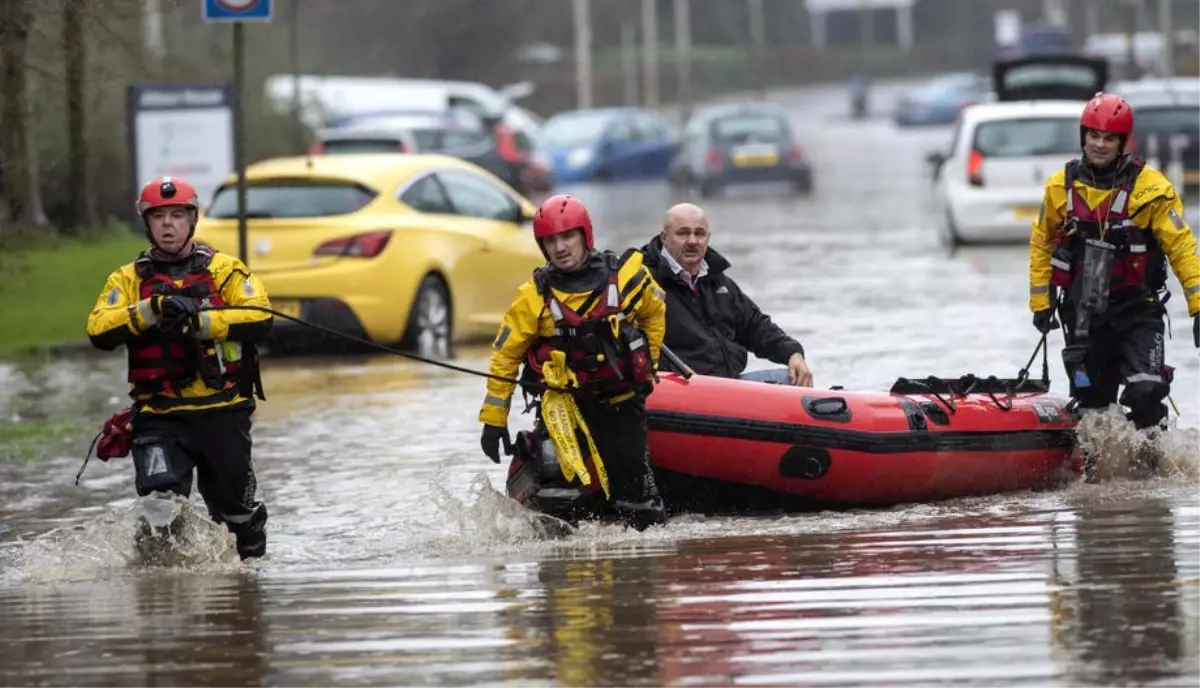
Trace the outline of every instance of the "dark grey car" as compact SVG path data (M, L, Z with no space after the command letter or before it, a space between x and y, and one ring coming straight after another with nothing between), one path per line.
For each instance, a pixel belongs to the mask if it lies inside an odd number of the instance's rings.
M309 153L316 154L349 154L383 152L438 153L467 160L492 173L520 192L525 194L519 168L506 161L501 154L494 138L483 122L461 111L445 112L410 112L361 117L341 126L321 130Z
M754 102L714 106L697 111L685 126L680 146L670 165L669 178L676 187L697 189L702 197L709 197L730 185L775 182L789 183L797 192L808 193L813 190L812 171L794 134L784 110L773 103Z

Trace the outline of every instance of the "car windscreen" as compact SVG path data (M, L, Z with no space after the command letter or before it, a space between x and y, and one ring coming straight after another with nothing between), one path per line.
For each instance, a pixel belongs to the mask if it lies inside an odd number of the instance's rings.
M612 118L608 113L588 112L558 114L546 122L537 136L537 143L542 146L561 148L581 147L591 145L607 128Z
M712 127L713 137L716 142L726 144L765 143L776 143L786 140L788 132L786 124L782 118L776 116L755 114L724 117L714 121Z
M371 202L377 194L359 184L328 181L313 183L302 181L278 180L247 185L247 216L259 218L297 218L338 216L356 212ZM213 218L237 218L237 185L225 185L218 190L205 216Z
M1080 150L1079 123L1076 117L1043 117L1000 120L980 123L975 132L972 149L979 151L984 157L1018 157L1056 155L1070 156L1078 154Z

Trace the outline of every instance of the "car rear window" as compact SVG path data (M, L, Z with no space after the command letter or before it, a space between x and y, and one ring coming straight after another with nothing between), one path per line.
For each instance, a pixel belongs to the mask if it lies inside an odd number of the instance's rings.
M1194 133L1200 130L1200 106L1180 106L1177 107L1141 108L1136 110L1135 129L1148 132L1177 133Z
M718 119L713 124L713 131L714 137L718 142L739 144L748 142L779 141L786 138L787 130L785 123L781 118L768 115L746 115Z
M297 218L339 216L356 212L371 202L378 194L358 184L332 182L314 183L280 181L247 185L247 213L248 217L271 218ZM237 185L226 185L218 190L206 215L215 218L237 218Z
M334 139L322 141L322 154L349 154L372 153L393 153L401 150L401 142L395 139L371 138L362 139Z
M981 123L976 130L972 147L986 157L1019 157L1053 155L1076 155L1080 149L1079 127L1078 118L1027 118L995 121Z

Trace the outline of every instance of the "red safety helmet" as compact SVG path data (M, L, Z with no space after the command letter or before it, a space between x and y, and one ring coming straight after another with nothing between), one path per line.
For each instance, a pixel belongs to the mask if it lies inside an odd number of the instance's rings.
M1086 139L1086 131L1093 130L1114 133L1119 135L1122 151L1132 133L1134 126L1134 117L1132 108L1126 100L1118 95L1099 92L1085 105L1080 120L1080 145L1083 146Z
M144 216L146 212L154 208L172 206L184 206L195 211L199 211L199 199L195 188L186 181L168 176L150 181L142 188L137 204L137 210L140 215Z
M589 251L594 250L593 229L589 213L581 201L569 195L559 194L546 199L537 210L533 223L533 232L541 247L541 240L546 237L579 229L583 231L585 247Z
M195 232L200 205L198 195L194 187L184 180L166 176L149 182L142 188L136 206L138 212L146 226L146 235L152 244L158 248L146 220L146 214L152 209L162 207L180 206L188 208L191 212L191 218L188 239L192 238Z

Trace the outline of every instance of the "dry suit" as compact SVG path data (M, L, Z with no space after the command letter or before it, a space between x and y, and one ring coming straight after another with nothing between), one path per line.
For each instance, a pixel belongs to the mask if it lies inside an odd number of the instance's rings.
M1171 183L1158 171L1129 155L1122 155L1110 170L1097 170L1084 160L1073 160L1047 180L1041 212L1030 234L1030 307L1037 323L1046 321L1055 306L1063 324L1066 346L1063 353L1072 395L1081 408L1101 408L1118 401L1130 409L1129 416L1139 429L1162 424L1168 410L1162 402L1170 391L1171 369L1164 363L1164 322L1168 263L1182 287L1189 315L1195 318L1200 311L1200 260L1192 231L1183 218L1183 205Z
M252 465L251 416L262 393L255 345L272 329L272 316L260 311L208 310L223 305L271 306L263 286L239 260L197 243L190 255L175 261L162 260L149 250L111 274L89 316L87 330L93 346L109 352L124 344L127 352L130 395L133 400L132 449L138 496L162 491L189 496L195 468L199 490L212 517L233 531L241 557L261 556L265 552L267 509L256 497L256 477ZM163 300L169 297L183 297L196 303L195 320L184 330L164 331Z
M613 507L635 525L662 522L666 517L649 462L645 398L651 391L665 329L665 305L661 290L642 263L641 253L631 250L619 258L610 252L590 252L581 268L566 273L548 265L536 270L533 278L521 286L502 323L492 345L487 393L478 418L485 425L505 429L515 385L512 381L526 365L524 376L544 381L540 370L553 351L565 351L567 364L581 385L573 396L608 473ZM546 422L539 407L539 424Z

